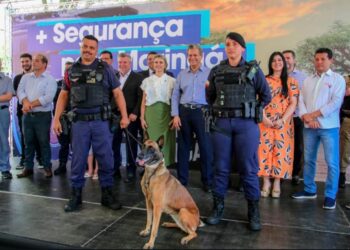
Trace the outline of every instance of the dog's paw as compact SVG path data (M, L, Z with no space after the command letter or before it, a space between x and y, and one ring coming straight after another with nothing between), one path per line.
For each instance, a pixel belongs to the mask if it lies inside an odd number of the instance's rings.
M189 241L187 237L183 237L181 240L181 244L183 245L187 245L187 244Z
M150 234L150 230L149 229L146 229L142 230L139 234L140 236L145 237L149 235Z
M148 242L148 243L145 244L143 248L144 249L153 249L154 245Z

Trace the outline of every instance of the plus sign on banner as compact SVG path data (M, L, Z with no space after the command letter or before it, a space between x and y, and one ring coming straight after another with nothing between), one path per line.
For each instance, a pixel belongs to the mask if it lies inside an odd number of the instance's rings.
M44 42L47 38L47 36L44 30L40 30L38 35L36 35L36 39L39 43L40 45L44 43Z

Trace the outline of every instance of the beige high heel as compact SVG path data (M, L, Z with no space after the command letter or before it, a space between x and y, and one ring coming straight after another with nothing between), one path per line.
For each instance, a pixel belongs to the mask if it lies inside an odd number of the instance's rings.
M281 190L272 190L272 198L280 198Z
M261 191L261 197L265 197L263 198L269 197L271 191L270 186L268 189L264 189L264 187Z

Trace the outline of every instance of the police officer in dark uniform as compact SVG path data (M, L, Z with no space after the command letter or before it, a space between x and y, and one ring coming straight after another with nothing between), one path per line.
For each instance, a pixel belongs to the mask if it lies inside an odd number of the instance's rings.
M248 202L248 212L249 228L254 231L261 230L258 201L260 197L259 180L257 175L259 168L258 164L257 153L259 142L259 129L257 123L262 121L262 108L269 103L271 99L270 89L263 73L255 61L250 62L246 62L242 55L245 50L246 46L244 39L239 33L232 32L226 35L225 46L226 55L228 59L223 61L217 66L212 69L208 77L209 85L207 88L207 100L212 109L212 113L215 121L212 127L212 140L214 152L214 159L215 171L213 197L214 205L211 214L207 220L207 224L218 224L223 215L224 205L224 200L228 185L231 166L231 157L233 154L241 180L243 184L245 196Z
M73 153L71 169L72 196L65 208L65 212L70 212L75 211L81 208L82 200L82 190L85 180L84 175L86 166L86 162L90 146L92 145L93 151L99 165L99 178L102 191L101 204L112 209L120 209L121 205L114 194L113 189L114 184L113 171L113 167L112 135L110 129L110 93L113 93L116 102L121 112L121 117L120 126L125 129L129 124L124 97L119 86L120 85L111 66L100 60L96 59L98 48L98 41L93 35L88 35L83 38L81 48L81 58L65 73L64 84L57 102L53 128L57 135L62 133L62 127L60 121L60 117L64 110L69 99L74 115L72 127L72 149Z

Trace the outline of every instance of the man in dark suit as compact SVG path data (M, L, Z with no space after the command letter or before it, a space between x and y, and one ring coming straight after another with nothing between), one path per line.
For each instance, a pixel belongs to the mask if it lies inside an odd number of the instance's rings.
M121 84L121 88L126 102L128 116L130 121L128 128L128 132L135 138L137 138L139 119L140 108L142 97L142 92L140 86L142 82L143 78L141 75L131 70L131 58L129 54L123 53L118 54L118 66L119 72L117 73L117 77ZM126 139L127 167L127 176L123 181L127 183L135 181L136 167L135 161L137 153L137 143L132 137L128 135L127 131L118 128L114 133L113 144L114 159L115 175L120 177L120 166L122 161L121 156L120 149L124 132ZM116 114L120 114L116 107L111 110Z
M154 74L153 61L154 58L157 54L157 52L152 51L148 53L147 57L147 61L148 69L143 71L141 71L138 73L142 75L144 79ZM166 74L172 77L174 77L174 74L172 72L168 71L166 71Z

